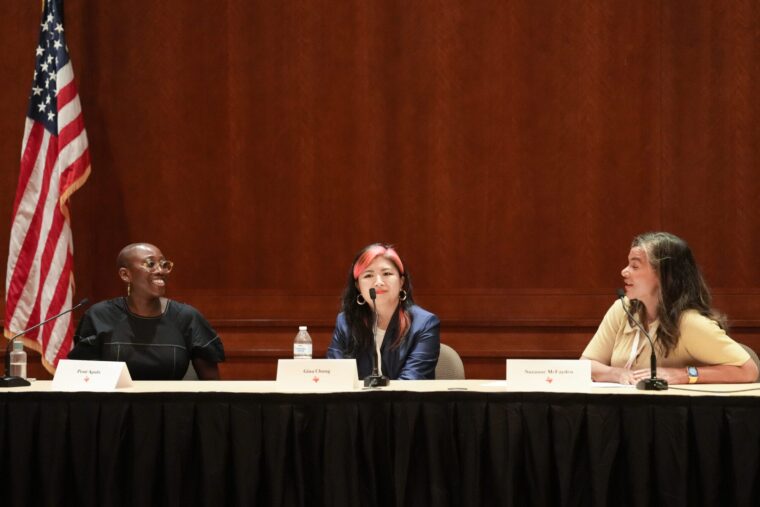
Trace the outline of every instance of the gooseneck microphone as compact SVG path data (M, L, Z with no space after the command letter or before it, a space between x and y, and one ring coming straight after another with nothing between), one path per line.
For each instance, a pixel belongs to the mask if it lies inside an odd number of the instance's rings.
M376 338L378 322L378 314L376 304L376 290L373 288L369 288L369 293L372 303L374 316L372 350L372 365L373 367L372 374L364 379L364 386L370 388L386 386L390 383L388 377L380 375L378 365L379 361L377 347L375 342Z
M653 390L660 391L668 389L668 382L663 379L657 378L657 362L654 344L652 339L645 327L631 314L625 303L625 291L622 289L617 289L617 295L621 302L624 310L629 318L644 334L647 338L649 342L651 350L650 363L650 378L641 380L636 384L636 388L640 390Z
M26 386L31 385L29 381L21 377L10 376L10 351L15 340L28 332L33 330L39 327L79 308L88 303L88 299L84 298L76 305L58 314L28 328L10 338L6 346L4 370L5 374L0 380L0 388L6 388Z

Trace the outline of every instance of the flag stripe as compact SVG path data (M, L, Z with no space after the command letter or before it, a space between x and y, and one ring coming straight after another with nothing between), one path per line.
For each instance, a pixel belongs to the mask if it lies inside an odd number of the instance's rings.
M69 294L71 267L72 257L64 242L59 242L59 244L64 246L63 259L64 263L60 273L56 273L57 278L50 281L53 288L53 295L51 299L46 312L44 311L45 319L49 318L58 313L62 310L63 304ZM42 342L43 350L47 349L54 326L45 326L43 330ZM56 257L60 259L60 253Z
M72 346L73 330L71 314L68 314L61 317L55 326L56 334L60 336L63 331L64 337L60 343L51 342L43 358L47 367L51 367L57 364L60 359L65 359ZM68 309L72 304L72 300L70 296L65 304ZM73 276L71 282L73 284Z
M71 65L69 61L62 70L57 73L57 77L58 89L57 93L58 97L58 106L59 110L77 97L77 91L71 70Z
M47 318L47 316L41 319L39 316L47 313L41 306L44 300L45 289L47 289L47 279L52 267L57 267L52 265L54 254L58 246L59 240L63 226L64 218L58 206L54 206L52 225L48 229L48 234L44 246L39 264L40 268L39 281L35 304L31 314L30 321L35 324ZM37 338L39 330L35 330L33 335L27 335L28 338L33 339ZM43 340L43 350L47 345ZM55 268L52 272L55 273Z
M35 157L29 159L29 163L34 165L30 172L30 176L26 181L18 207L12 223L9 250L7 275L14 272L24 239L34 216L34 209L39 198L40 186L43 177L39 174L44 171L45 157L48 151L50 132L44 131L42 143ZM6 295L10 294L11 276L6 276Z
M67 169L70 164L81 156L88 149L86 135L83 127L76 137L69 139L61 140L59 137L59 160L61 167ZM70 131L67 126L62 132L68 137ZM80 122L72 122L73 126ZM60 144L65 142L68 144Z
M59 131L59 146L63 149L67 148L72 141L78 138L85 129L83 119L80 114L72 120L64 127Z
M33 205L35 210L27 230L11 279L6 302L6 311L13 315L29 276L32 271L33 264L42 231L43 214L48 194L53 169L55 165L57 153L57 143L54 137L51 137L46 154L45 164L39 196L31 195L32 200L36 198L36 203L32 202L28 203L29 208ZM28 325L28 320L17 324L22 329L37 322ZM25 207L26 202L22 201L21 208Z
M23 197L34 167L34 163L39 153L43 142L45 131L43 125L32 121L30 132L22 153L22 161L19 182L14 202L13 215L17 214L19 205ZM32 162L24 163L25 160Z
M78 159L72 162L69 166L62 174L60 178L61 198L61 205L63 205L68 196L68 190L75 184L76 180L86 173L90 165L90 155L89 150L85 150Z

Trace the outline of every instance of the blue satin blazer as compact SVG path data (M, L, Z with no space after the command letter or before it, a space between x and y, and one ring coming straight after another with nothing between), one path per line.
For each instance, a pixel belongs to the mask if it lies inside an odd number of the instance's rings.
M381 348L381 365L383 374L391 379L417 380L422 379L434 379L440 348L440 339L439 334L440 322L437 316L415 305L410 308L411 325L406 337L397 349L391 350L391 344L397 332L395 325L387 329ZM327 352L327 357L336 359L351 358L344 352L350 350L350 330L343 313L339 313L332 340ZM356 358L359 377L364 378L372 373L372 353L370 349L360 353Z

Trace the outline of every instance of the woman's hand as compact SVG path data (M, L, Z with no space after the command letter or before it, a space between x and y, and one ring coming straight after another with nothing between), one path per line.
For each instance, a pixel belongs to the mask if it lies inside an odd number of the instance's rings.
M633 370L622 368L611 368L615 376L617 376L617 380L613 381L623 385L635 385L638 380L634 374L635 373Z
M635 384L637 381L634 376L634 372L629 369L613 367L609 366L597 361L588 358L582 357L582 359L589 359L591 366L592 379L597 382L606 382L617 383L625 385Z
M656 373L657 378L665 380L669 384L686 384L689 380L688 375L685 368L662 367L658 367ZM634 384L641 380L647 379L651 377L651 369L641 369L632 371L633 376L635 379Z

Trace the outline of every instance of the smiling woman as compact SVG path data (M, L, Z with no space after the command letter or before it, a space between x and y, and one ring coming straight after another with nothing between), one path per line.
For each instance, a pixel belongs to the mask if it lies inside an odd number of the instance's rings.
M136 242L125 247L118 256L119 276L126 284L127 296L104 301L92 306L81 319L74 337L74 347L68 355L70 359L125 361L134 380L178 380L183 378L191 360L200 380L219 379L218 362L224 361L224 350L220 338L202 315L194 307L164 298L169 275L174 266L155 245Z
M352 263L343 295L342 311L338 316L332 340L327 352L327 358L356 358L359 376L363 379L372 373L372 357L375 352L379 358L378 373L393 379L433 379L440 349L439 320L437 316L414 304L410 276L396 250L391 245L376 243L366 247L359 252ZM372 298L371 289L376 297Z

